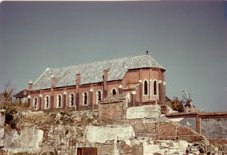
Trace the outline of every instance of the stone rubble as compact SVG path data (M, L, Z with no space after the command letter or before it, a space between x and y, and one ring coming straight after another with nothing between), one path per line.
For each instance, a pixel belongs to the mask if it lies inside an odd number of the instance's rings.
M198 154L205 151L218 152L215 148L208 147L208 142L206 138L189 128L173 122L161 115L159 106L155 105L140 107L126 108L123 103L111 103L110 105L106 104L100 105L98 111L88 111L50 112L16 111L10 111L2 112L0 119L0 137L1 151L10 154L16 154L18 153L44 155L50 154L57 155L76 155L77 148L83 148L90 147L97 148L97 155L133 155L184 154L187 152L191 154ZM7 114L7 119L5 122L5 117ZM117 108L118 112L114 112Z

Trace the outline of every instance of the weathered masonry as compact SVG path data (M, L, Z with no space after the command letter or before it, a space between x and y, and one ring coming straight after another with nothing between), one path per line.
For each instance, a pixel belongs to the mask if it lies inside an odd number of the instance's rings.
M126 95L121 95L118 100L113 100L110 98L98 104L98 109L93 111L89 110L60 112L52 111L47 113L42 111L32 111L28 110L24 111L18 111L13 114L8 112L1 112L0 125L4 125L5 118L8 120L8 116L11 115L14 121L6 121L6 128L2 128L0 135L0 151L4 150L6 154L21 153L45 155L47 154L60 155L66 154L71 155L140 155L173 154L185 154L188 145L198 144L201 146L207 146L207 139L202 135L193 131L192 129L171 121L161 114L159 105L145 105L133 107L128 107L128 101ZM12 129L12 122L16 122L15 123Z
M29 81L28 90L28 95L27 97L31 107L34 110L42 110L47 111L55 109L60 110L73 109L77 110L92 109L97 108L97 103L107 98L120 96L121 95L126 95L129 102L129 106L136 106L157 103L161 105L165 105L165 95L166 97L165 87L166 83L164 74L165 70L156 60L147 53L146 55L142 55L117 59L108 60L68 67L60 68L47 68L37 80L33 83Z
M199 133L201 133L207 137L207 138L212 139L218 138L221 139L227 139L227 113L225 112L192 112L190 113L172 113L165 115L170 119L174 119L178 118L183 119L179 122L183 125L189 126L190 127Z

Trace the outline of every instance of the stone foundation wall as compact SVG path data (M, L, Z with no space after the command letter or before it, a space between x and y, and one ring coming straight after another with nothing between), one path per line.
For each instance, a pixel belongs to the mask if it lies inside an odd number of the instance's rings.
M179 151L182 152L186 150L186 148L182 143L191 144L195 142L206 144L206 139L202 136L187 127L181 126L180 124L172 122L160 114L160 108L155 105L136 107L126 109L125 102L121 102L119 103L104 104L99 106L99 111L76 111L64 113L62 112L53 112L49 113L41 112L19 111L12 113L14 122L16 122L15 126L9 123L4 125L4 135L5 139L3 141L4 147L1 149L11 154L18 152L35 153L39 155L49 154L62 155L62 154L75 155L78 147L80 148L93 147L97 148L98 155L149 155L157 153L169 152L170 153Z

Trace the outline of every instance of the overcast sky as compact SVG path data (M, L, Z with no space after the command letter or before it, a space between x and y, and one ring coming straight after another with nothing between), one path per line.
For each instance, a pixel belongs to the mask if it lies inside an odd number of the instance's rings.
M17 91L26 88L29 80L35 81L47 67L62 67L102 60L144 54L146 50L149 50L152 56L161 64L166 68L167 95L171 98L175 96L182 97L182 89L187 89L190 93L194 103L198 108L202 108L207 111L227 111L227 11L227 2L2 2L0 5L0 89L8 81L12 82Z

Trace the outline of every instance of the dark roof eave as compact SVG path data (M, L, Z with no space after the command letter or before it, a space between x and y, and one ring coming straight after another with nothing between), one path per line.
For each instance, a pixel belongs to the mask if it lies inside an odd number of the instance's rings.
M159 69L165 72L166 70L164 68L156 67L141 67L139 68L134 68L128 69L128 71L132 70L143 69Z

